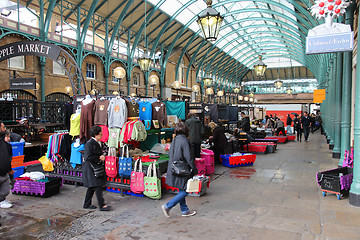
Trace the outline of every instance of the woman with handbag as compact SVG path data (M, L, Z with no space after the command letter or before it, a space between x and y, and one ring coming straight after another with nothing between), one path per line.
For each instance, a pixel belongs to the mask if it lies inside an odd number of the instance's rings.
M169 152L169 161L166 178L166 184L175 188L179 188L179 193L167 203L162 206L163 213L166 217L170 217L169 213L172 208L179 203L182 214L182 216L192 216L196 214L197 211L191 210L187 207L185 198L189 194L185 191L187 186L187 181L193 176L197 174L197 169L194 163L194 155L191 150L189 140L187 139L188 135L188 129L186 125L182 122L176 124L176 127L174 131L175 137L171 145Z
M83 185L88 188L86 194L84 203L83 208L88 209L96 209L96 206L91 204L94 193L96 193L97 198L100 209L100 211L106 211L110 210L110 206L105 205L103 195L103 187L106 181L105 167L104 163L105 159L105 156L102 150L102 144L103 144L100 140L102 137L102 132L100 126L93 126L90 130L90 134L91 138L86 142L84 152L84 157L83 172L82 176L83 180Z

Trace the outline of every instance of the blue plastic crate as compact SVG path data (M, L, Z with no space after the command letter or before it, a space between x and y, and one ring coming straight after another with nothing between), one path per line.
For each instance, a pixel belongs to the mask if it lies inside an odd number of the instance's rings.
M14 172L13 177L16 178L22 175L23 173L24 175L24 171L25 167L23 166L19 166L21 167L17 167L13 168Z
M25 143L23 142L12 142L10 143L12 146L12 152L13 156L19 156L24 155L23 152L24 154L24 149Z
M134 196L139 197L144 197L144 194L140 194L134 193L128 190L123 190L123 194ZM119 189L115 189L107 187L106 190L106 191L116 193L121 193L121 190Z

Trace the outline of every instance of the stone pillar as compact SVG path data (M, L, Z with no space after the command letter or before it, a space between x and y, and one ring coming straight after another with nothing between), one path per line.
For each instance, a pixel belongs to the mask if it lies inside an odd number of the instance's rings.
M355 94L355 112L354 135L354 157L353 180L349 195L349 200L350 204L356 206L360 207L360 94ZM356 92L360 92L360 67L357 67L356 70ZM358 49L357 54L357 63L360 63L360 52ZM360 39L358 36L357 41L358 46L360 46ZM360 25L360 18L358 18L358 22Z
M335 103L334 98L335 100L335 71L334 67L336 62L336 54L333 60L332 58L330 61L330 69L329 92L329 98L328 107L330 107L329 110L329 120L328 129L329 133L328 137L329 143L329 149L332 150L334 146L334 131L335 113L333 109L333 107Z

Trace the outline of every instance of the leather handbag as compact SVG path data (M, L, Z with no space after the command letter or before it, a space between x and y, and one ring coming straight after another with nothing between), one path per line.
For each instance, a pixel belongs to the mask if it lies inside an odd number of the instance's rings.
M144 183L145 189L143 193L146 196L152 199L160 199L161 197L161 184L160 180L157 176L156 167L155 162L152 162L148 168L146 177L144 177Z
M105 167L103 163L101 162L99 163L90 163L91 166L94 172L95 177L97 178L104 177L106 175L105 171Z
M144 182L144 178L145 174L142 171L142 164L140 159L138 159L135 163L134 169L131 173L130 188L131 191L135 193L143 193L144 189L145 191ZM139 169L137 168L139 165Z
M118 161L116 155L116 148L109 148L108 154L109 155L105 157L105 168L106 174L107 176L112 178L116 178L118 173Z
M173 161L172 166L172 172L174 175L181 176L190 176L192 175L192 171L191 167L190 167L185 159L181 157L179 160Z
M128 177L131 175L132 167L132 158L129 157L129 154L128 145L124 145L122 149L122 155L123 156L119 157L119 175L123 177ZM126 156L124 156L125 154L125 150L126 152Z

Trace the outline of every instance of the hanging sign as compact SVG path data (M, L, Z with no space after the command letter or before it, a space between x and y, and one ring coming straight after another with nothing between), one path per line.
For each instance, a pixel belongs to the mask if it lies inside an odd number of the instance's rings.
M56 61L61 52L61 48L53 44L44 42L36 41L25 41L23 42L17 42L5 45L0 47L0 62L9 58L15 57L16 56L31 55L35 55L44 57L49 58L55 61Z
M36 87L36 78L10 78L10 90L14 90L29 89L35 89Z
M335 52L343 52L352 51L353 49L353 32L347 32L343 33L339 33L337 34L326 35L306 36L306 54L328 53Z
M316 103L322 103L323 101L323 99L324 101L326 97L326 93L325 89L317 89L319 90L314 90L313 95L313 102Z

